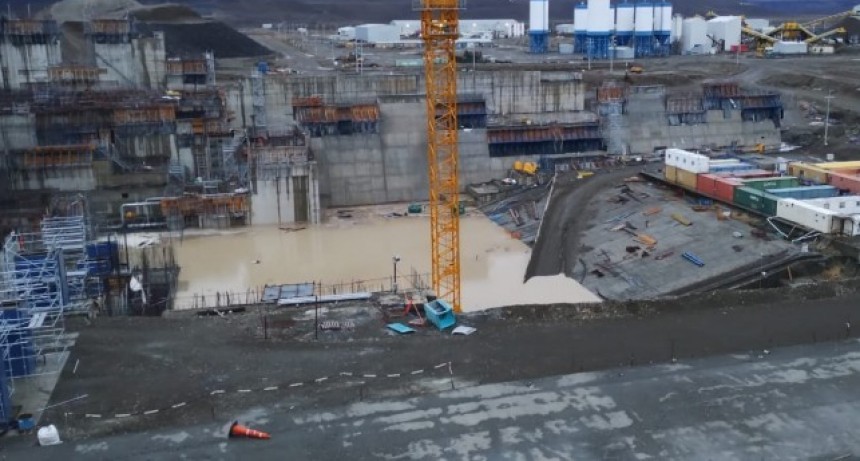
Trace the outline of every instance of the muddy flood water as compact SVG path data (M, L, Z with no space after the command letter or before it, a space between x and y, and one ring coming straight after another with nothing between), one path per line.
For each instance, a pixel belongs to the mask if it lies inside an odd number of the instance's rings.
M229 291L239 293L265 285L312 282L328 285L367 280L366 289L389 288L393 277L393 256L399 256L398 284L401 289L410 289L411 273L428 274L430 269L429 217L405 217L387 218L375 211L344 219L333 217L324 224L288 231L275 226L253 227L185 236L175 245L178 262L181 267L177 308L189 307L194 296ZM570 303L599 301L597 297L575 281L563 276L534 278L523 285L523 275L530 256L530 249L482 215L463 216L461 221L462 301L464 312L517 304Z

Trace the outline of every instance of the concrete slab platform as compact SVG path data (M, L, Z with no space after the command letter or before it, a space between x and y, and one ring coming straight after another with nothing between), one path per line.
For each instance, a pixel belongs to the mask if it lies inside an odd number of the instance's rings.
M657 297L700 283L732 274L743 269L750 270L757 264L763 267L774 260L794 254L800 250L788 242L776 239L765 240L751 236L752 227L746 222L736 219L719 219L717 210L694 211L690 202L670 191L647 183L628 183L633 194L621 194L619 187L604 190L591 205L597 211L580 239L581 249L574 276L590 290L610 299L637 299ZM635 234L646 234L658 240L651 250L646 250L647 246L634 240ZM680 256L688 251L704 262L704 266L698 267ZM693 223L687 227L671 217L677 213ZM612 230L628 222L635 230ZM627 201L623 203L611 203L609 200L622 195ZM719 204L720 211L729 211L728 207ZM661 211L650 215L645 214L658 209ZM602 276L596 275L595 270L599 270Z

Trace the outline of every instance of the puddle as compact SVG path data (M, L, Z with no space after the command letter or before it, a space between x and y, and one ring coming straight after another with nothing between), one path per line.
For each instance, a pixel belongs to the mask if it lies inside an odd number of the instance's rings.
M393 256L398 256L398 285L403 289L410 288L411 273L429 274L430 264L429 217L386 218L377 216L351 220L334 219L327 224L288 231L274 227L254 227L196 236L187 235L176 247L176 256L181 267L177 305L184 306L196 294L212 295L217 292L243 293L250 288L259 288L268 284L315 282L325 285L346 284L361 280L370 281L365 288L372 290L390 287L394 269ZM563 277L534 278L526 286L522 283L531 250L482 215L461 218L461 263L463 308L467 311L523 303L591 302L599 299L573 280Z

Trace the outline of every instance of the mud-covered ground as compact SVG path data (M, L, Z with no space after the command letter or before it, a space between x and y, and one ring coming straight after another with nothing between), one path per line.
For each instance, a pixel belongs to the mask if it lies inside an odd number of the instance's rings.
M308 409L321 405L337 405L371 398L415 395L443 390L455 379L458 388L478 384L533 379L544 376L736 352L757 353L782 345L824 341L856 336L860 328L848 326L860 317L860 295L856 281L838 284L824 284L796 289L721 293L649 302L510 307L461 317L460 323L478 328L472 336L454 336L427 327L410 336L398 336L387 331L379 308L359 305L332 307L321 310L319 321L351 322L350 329L314 335L314 310L275 309L266 314L253 310L243 314L201 317L187 313L160 318L97 318L91 325L81 319L71 321L70 328L81 334L52 398L54 404L87 394L86 398L50 409L42 423L56 423L67 440L78 440L105 434L217 421L243 409L258 405ZM434 367L451 361L451 370ZM159 413L140 414L159 408Z

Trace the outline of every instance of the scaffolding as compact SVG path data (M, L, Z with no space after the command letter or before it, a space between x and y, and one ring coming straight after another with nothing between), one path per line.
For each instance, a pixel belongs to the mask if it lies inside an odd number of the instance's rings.
M43 220L40 233L12 233L4 240L0 276L0 359L2 371L0 387L0 420L7 420L11 416L10 399L16 389L16 380L35 379L43 375L59 373L67 357L70 343L65 334L64 313L88 305L83 288L87 280L86 272L72 270L81 260L85 260L86 226L82 216L47 218Z
M623 120L624 106L626 95L626 89L624 85L614 81L607 81L597 89L598 112L600 116L603 135L607 142L607 150L609 154L618 155L625 154L623 139Z

